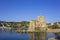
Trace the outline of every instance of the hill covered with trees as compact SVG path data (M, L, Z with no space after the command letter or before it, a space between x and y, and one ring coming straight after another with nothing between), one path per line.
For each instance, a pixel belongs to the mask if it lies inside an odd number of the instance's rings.
M3 26L14 28L23 28L21 29L25 28L28 28L29 24L29 22L28 21L16 22L12 22L0 21L0 25L1 27L3 23L5 25Z

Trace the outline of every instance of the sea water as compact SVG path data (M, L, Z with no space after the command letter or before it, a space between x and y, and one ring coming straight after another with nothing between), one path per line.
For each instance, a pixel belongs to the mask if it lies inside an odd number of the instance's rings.
M29 34L21 34L13 32L0 32L0 40L29 40Z
M0 32L0 40L30 40L29 36L31 35L28 34L21 34L13 32ZM54 36L54 34L52 33L48 34L47 33L46 40L49 40L47 39Z

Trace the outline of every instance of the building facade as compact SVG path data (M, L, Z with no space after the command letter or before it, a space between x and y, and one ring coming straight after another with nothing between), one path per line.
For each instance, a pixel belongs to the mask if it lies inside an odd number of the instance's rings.
M38 19L36 20L31 20L29 26L29 30L32 31L38 30L43 28L43 29L47 28L47 26L44 20L44 16L38 16Z

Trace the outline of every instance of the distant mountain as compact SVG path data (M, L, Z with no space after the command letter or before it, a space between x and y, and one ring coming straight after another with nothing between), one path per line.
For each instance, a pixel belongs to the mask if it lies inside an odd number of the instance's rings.
M4 23L6 21L0 21L0 23Z

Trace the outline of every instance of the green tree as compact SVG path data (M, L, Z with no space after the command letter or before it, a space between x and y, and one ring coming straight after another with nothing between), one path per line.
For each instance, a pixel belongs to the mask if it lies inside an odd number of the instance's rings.
M22 24L22 28L28 28L29 22L25 21L22 21L21 24Z
M48 26L48 28L55 29L59 28L58 24L53 24L55 25Z

